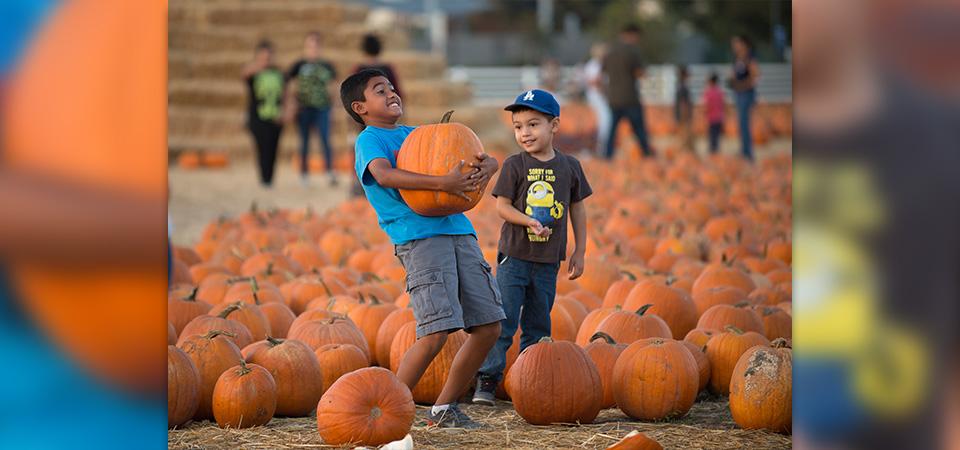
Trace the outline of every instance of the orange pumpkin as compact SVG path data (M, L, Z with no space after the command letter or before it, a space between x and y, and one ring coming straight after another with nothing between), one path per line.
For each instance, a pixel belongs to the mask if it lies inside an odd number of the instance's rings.
M744 302L734 306L722 304L713 306L703 314L697 324L696 328L704 329L723 330L728 326L733 326L745 331L753 331L762 334L766 332L763 321L757 313L750 307L748 303Z
M390 349L393 341L401 326L407 323L415 320L412 308L404 308L392 311L383 321L377 333L374 348L375 357L377 364L388 369L393 369L390 365Z
M792 428L792 351L785 339L777 339L772 344L772 348L761 345L750 348L741 356L733 370L730 383L730 408L734 421L744 429L766 429L780 433L790 433Z
M295 340L285 340L267 337L267 339L252 344L242 350L242 355L246 361L263 367L269 371L276 384L277 396L275 413L280 416L300 417L309 415L315 408L323 391L322 374L311 349L303 343Z
M240 365L232 367L224 372L217 381L213 394L213 413L218 424L222 428L246 428L266 424L272 419L277 403L277 387L273 378L266 369L255 364L248 365L241 358Z
M651 305L647 304L634 312L626 311L617 311L612 313L599 324L596 331L601 331L611 336L618 342L628 344L640 339L656 337L671 338L672 334L671 330L663 319L651 314L646 314Z
M689 350L697 363L699 376L699 381L698 390L703 390L709 382L710 378L710 364L705 352L705 346L698 346L688 340L678 341Z
M615 400L613 394L613 369L616 362L621 353L627 346L624 344L617 344L612 337L603 332L599 332L590 337L591 341L584 349L588 357L592 360L598 371L603 389L603 399L601 403L601 410L615 406Z
M168 320L174 327L178 335L181 334L184 328L190 321L199 316L207 314L212 307L210 304L196 300L197 292L197 288L194 288L188 296L180 298L168 298Z
M327 344L317 349L314 353L315 358L322 370L322 392L326 391L342 376L346 374L369 366L369 362L362 350L351 344Z
M167 397L168 401L168 427L172 428L180 425L191 419L195 414L199 406L200 394L200 373L189 357L180 349L172 345L168 345Z
M466 333L461 330L453 333L449 333L442 348L432 361L412 391L413 398L417 403L434 404L439 396L448 377L454 359L460 348L466 340ZM409 322L401 326L392 343L390 355L390 368L396 372L403 357L416 340L416 322Z
M613 393L618 407L627 415L633 418L643 420L659 420L672 417L681 417L687 413L692 406L697 396L699 379L697 363L691 353L681 344L668 338L653 338L639 341L632 344L624 350L614 367L613 378Z
M446 175L463 161L460 173L468 173L476 170L467 164L477 161L479 156L484 154L482 143L474 132L462 124L449 122L452 110L444 115L439 124L421 126L408 135L397 154L397 168L411 172L436 176ZM486 183L473 191L465 193L469 200L443 191L399 189L400 194L406 204L416 213L426 216L445 216L471 210L482 198Z
M370 356L370 351L365 338L362 333L353 322L345 318L333 317L328 319L309 321L291 331L289 338L302 341L315 350L327 344L353 344L362 350L369 360Z
M715 335L706 343L706 353L711 365L711 374L709 386L711 391L723 395L729 394L731 376L740 357L750 348L757 345L769 345L769 341L761 334L754 332L744 332L734 327L727 327L726 332Z
M596 367L583 349L571 342L558 342L546 337L522 351L508 373L505 385L517 412L528 423L536 425L546 425L554 423L592 423L599 412L603 398L602 383Z
M213 414L212 403L213 394L216 383L222 373L237 364L243 359L240 350L229 337L229 334L218 330L214 330L204 335L193 335L184 337L178 347L191 359L199 374L199 401L194 418L198 420L214 418Z
M319 433L325 444L334 445L353 444L365 446L377 446L401 439L409 433L415 418L416 411L410 390L391 372L382 368L365 368L350 373L342 377L325 392L317 407L317 420Z
M386 318L394 311L398 309L397 306L391 303L381 303L377 297L369 297L368 300L350 311L348 316L359 328L363 334L367 342L369 349L375 350L377 335L381 325ZM374 364L380 363L376 356L375 352L371 351L370 354L371 358L369 363Z
M606 450L663 450L663 447L656 441L648 437L644 434L636 430L629 433L619 441L613 445L606 448Z
M650 280L646 280L637 284L631 291L624 304L624 310L635 310L646 304L652 304L648 312L661 318L670 328L673 338L680 339L696 326L697 316L696 306L686 293L670 286Z

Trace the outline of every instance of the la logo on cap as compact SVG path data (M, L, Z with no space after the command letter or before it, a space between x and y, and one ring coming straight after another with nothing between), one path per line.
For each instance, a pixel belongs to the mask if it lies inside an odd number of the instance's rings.
M532 101L534 98L534 94L532 90L530 91L528 91L523 98L524 101Z

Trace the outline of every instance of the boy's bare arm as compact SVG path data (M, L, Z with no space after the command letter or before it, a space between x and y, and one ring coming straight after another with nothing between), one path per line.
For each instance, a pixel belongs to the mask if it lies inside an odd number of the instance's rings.
M572 203L570 214L575 240L575 248L568 264L569 279L573 280L580 277L584 270L586 239L587 235L586 230L587 222L584 201Z
M461 168L466 163L462 161L446 175L436 176L420 174L393 167L386 158L376 158L371 161L367 168L379 184L384 187L400 189L427 190L442 191L468 199L466 192L475 191L478 187L477 179L470 178L474 173L460 173Z

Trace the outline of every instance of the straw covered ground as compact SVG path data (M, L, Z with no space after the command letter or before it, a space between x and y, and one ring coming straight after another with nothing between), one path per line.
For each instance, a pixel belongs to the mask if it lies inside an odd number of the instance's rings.
M672 421L652 423L633 421L616 409L603 410L593 425L578 425L531 426L516 414L509 402L499 402L495 408L462 404L462 409L473 418L485 424L489 428L473 431L426 428L420 418L427 408L418 406L418 418L411 433L416 449L493 448L541 449L580 448L601 449L611 445L631 431L638 430L659 442L666 449L778 449L791 448L790 436L761 431L740 429L732 420L726 400L701 398L684 418ZM170 430L168 434L170 449L278 449L339 448L324 445L318 433L315 417L301 418L275 418L265 426L239 430L222 430L212 422L189 423L182 429Z

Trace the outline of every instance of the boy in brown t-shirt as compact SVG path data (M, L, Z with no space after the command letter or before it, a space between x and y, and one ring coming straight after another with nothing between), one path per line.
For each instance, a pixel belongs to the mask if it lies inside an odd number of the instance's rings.
M571 218L576 244L568 265L569 279L576 279L583 273L586 235L586 218L583 200L592 193L579 161L554 149L553 138L559 127L559 104L549 92L536 89L521 94L506 110L511 111L516 141L524 151L506 158L497 183L492 192L497 199L498 214L504 219L498 249L497 283L500 288L505 318L501 323L501 331L498 341L488 354L479 372L477 386L473 399L473 403L493 405L495 389L503 374L507 352L519 325L522 330L520 351L551 334L550 314L556 292L556 283L560 262L566 258L567 216Z

